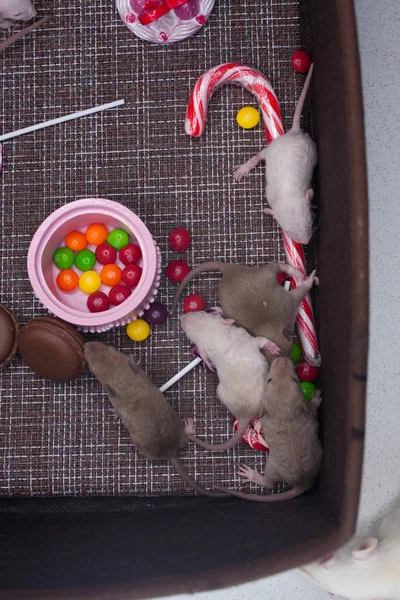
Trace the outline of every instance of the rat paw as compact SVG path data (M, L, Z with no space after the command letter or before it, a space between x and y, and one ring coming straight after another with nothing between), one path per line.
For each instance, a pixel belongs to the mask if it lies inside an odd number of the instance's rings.
M320 280L319 279L316 275L316 269L314 269L311 274L310 277L312 277L314 282L314 284L318 286L320 284Z
M247 165L241 165L235 169L234 176L235 180L239 182L241 181L243 177L249 173L249 169L245 166Z
M316 407L317 408L319 407L322 401L322 398L321 391L319 388L314 394L311 401L312 405Z
M273 212L271 208L264 208L263 211L265 214L273 216Z
M281 350L278 345L269 340L268 340L263 347L263 349L268 351L272 354L276 356L280 355L281 354Z
M184 421L184 430L186 434L191 435L195 435L195 424L193 419L191 418L185 418Z
M250 482L263 484L263 478L261 474L255 469L253 469L246 465L242 465L244 466L239 467L237 473L238 471L238 474L246 479Z

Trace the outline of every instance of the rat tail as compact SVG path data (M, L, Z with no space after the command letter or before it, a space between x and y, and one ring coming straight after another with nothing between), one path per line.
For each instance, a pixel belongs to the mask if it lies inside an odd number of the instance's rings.
M313 71L313 66L314 68L313 62L309 69L308 74L306 79L294 113L293 121L291 131L297 132L301 131L300 124L300 120L308 90Z
M276 502L288 500L292 499L304 493L310 486L297 486L286 492L275 494L264 495L250 494L243 492L222 487L223 486L217 486L216 489L245 500L260 502Z
M0 51L1 51L13 44L31 32L41 27L49 18L49 16L46 16L41 19L35 22L29 26L23 29L11 36L6 39L0 43Z
M188 436L191 441L204 448L216 452L222 452L230 449L236 446L240 441L245 431L249 424L249 420L244 424L239 424L238 428L234 435L227 441L223 443L219 444L213 444L205 442L201 440L195 436L191 435Z
M199 485L186 471L182 466L178 458L177 457L170 459L170 462L179 474L195 491L201 495L209 497L218 498L226 497L226 492L214 492L207 490Z
M182 281L179 286L177 290L170 310L170 315L174 312L177 306L180 297L185 287L192 278L204 271L215 270L223 271L228 264L229 263L217 262L206 262L196 267L190 271Z

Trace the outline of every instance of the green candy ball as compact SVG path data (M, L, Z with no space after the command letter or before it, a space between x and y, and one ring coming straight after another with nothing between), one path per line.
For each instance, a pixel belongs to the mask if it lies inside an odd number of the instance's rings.
M305 381L304 381L300 383L303 393L304 396L307 401L311 402L313 398L317 391L317 387L314 383Z
M115 229L108 234L107 240L108 244L109 244L118 251L120 250L129 244L129 235L124 231L120 229Z
M293 363L295 363L299 362L299 361L302 357L302 353L301 349L299 345L295 343L292 344L291 359Z
M90 250L87 249L80 251L77 255L75 259L75 264L78 269L82 271L88 271L92 270L96 262L96 258L94 253Z
M54 264L61 270L69 269L74 264L75 256L74 252L70 249L66 247L61 247L54 252L53 259Z

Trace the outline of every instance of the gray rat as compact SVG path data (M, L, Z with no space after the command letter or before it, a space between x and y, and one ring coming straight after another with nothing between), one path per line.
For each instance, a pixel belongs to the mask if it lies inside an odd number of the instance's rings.
M13 22L22 21L28 21L34 18L37 14L33 4L30 0L0 0L0 28L5 29L9 29Z
M240 440L249 423L260 413L261 399L264 392L265 381L268 370L268 363L259 350L267 349L274 354L279 354L280 350L273 342L263 337L253 337L245 329L233 326L233 320L224 318L221 315L198 311L184 314L180 317L182 328L191 342L195 344L201 357L207 365L210 361L215 366L219 380L217 395L219 399L236 418L238 422L238 429L230 440L221 444L208 444L189 434L190 439L205 448L215 451L223 451L234 447ZM186 420L187 430L194 432L194 424L192 419Z
M175 310L180 296L187 283L195 276L204 271L217 270L222 271L223 276L220 283L219 292L220 302L225 315L234 320L235 324L246 329L252 335L269 339L279 347L283 356L290 356L296 318L299 306L303 298L310 290L314 282L319 283L314 271L304 280L302 273L290 265L275 262L266 264L260 267L250 267L228 263L208 262L194 268L182 281L176 293L171 309L171 313ZM287 291L277 283L276 276L277 272L283 272L302 282L297 288ZM274 355L267 350L262 350L268 361L273 359Z
M320 471L322 455L322 447L318 436L317 409L321 401L319 393L309 404L304 398L293 362L287 358L279 357L272 362L267 376L265 390L261 405L261 414L263 435L270 449L264 476L257 471L245 465L239 469L239 474L252 482L265 487L271 488L279 482L284 482L291 486L291 490L282 493L263 496L218 487L218 489L244 499L265 502L273 502L291 499L303 493L313 485Z
M288 236L299 243L307 244L312 236L312 230L313 216L311 202L314 195L311 185L312 173L317 161L317 152L315 143L307 134L301 131L300 124L300 119L313 70L313 65L311 65L301 94L294 113L292 128L285 134L276 138L263 150L244 164L236 169L235 177L238 182L263 159L266 164L266 195L270 208L263 209L267 214L271 214Z
M134 362L132 358L119 352L113 347L97 342L87 342L85 346L84 354L91 371L105 388L115 411L129 432L132 440L139 451L148 459L170 462L185 481L200 494L211 497L223 497L225 494L211 492L198 485L186 472L182 467L177 456L178 451L187 443L188 438L183 426L175 412L166 400L164 396L153 384L138 364Z
M302 567L301 571L310 578L332 594L337 594L351 600L400 600L400 505L381 522L375 537L361 538L357 537L336 552L320 560Z

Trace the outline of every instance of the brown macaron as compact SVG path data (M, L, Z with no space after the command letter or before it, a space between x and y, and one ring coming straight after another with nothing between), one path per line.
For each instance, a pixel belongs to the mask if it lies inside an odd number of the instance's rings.
M14 313L5 305L0 305L0 369L1 369L8 365L15 355L17 350L17 341L19 325Z
M73 326L55 317L38 317L30 321L20 329L18 337L18 349L25 363L41 377L58 382L64 382L69 381L83 374L88 367L84 355L84 339Z

